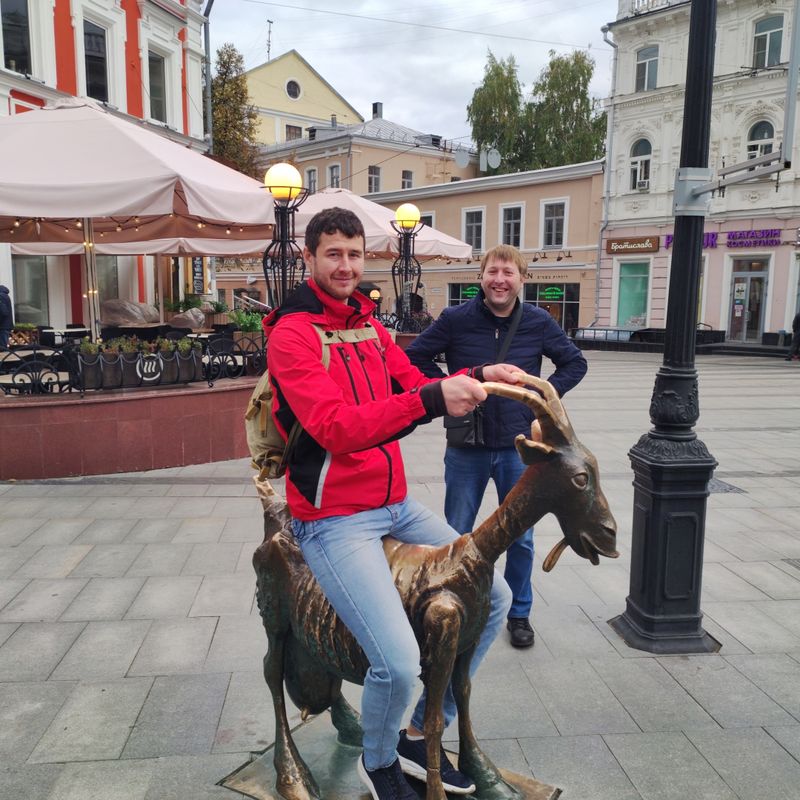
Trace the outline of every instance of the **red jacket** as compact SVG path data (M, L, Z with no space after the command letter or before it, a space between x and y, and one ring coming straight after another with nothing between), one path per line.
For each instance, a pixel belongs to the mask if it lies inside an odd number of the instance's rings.
M398 439L419 424L445 412L440 386L410 364L406 356L372 314L375 305L358 291L345 304L334 299L309 280L263 322L268 341L267 357L270 380L274 390L273 417L284 438L297 418L303 428L286 473L286 496L292 516L305 521L369 510L404 500L408 491ZM312 324L331 330L357 328L372 324L380 339L331 346L329 369L322 366L322 340Z

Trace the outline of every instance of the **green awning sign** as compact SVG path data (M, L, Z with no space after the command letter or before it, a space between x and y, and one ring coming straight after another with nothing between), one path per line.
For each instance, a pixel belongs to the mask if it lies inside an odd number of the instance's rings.
M467 299L471 299L477 296L479 292L479 285L472 285L464 286L461 291L462 297Z

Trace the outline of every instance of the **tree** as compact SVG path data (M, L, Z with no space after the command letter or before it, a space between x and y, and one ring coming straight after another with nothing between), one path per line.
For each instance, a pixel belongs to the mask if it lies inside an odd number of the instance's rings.
M500 152L502 160L498 172L510 172L551 167L591 160L603 155L605 134L605 113L598 113L597 102L589 97L588 88L594 69L594 62L588 54L578 50L567 56L558 56L550 50L550 61L533 86L530 99L524 101L514 56L499 60L489 51L483 82L475 91L467 110L468 120L472 126L472 136L479 149L494 147Z
M472 136L479 150L495 147L500 153L503 160L500 171L515 171L526 168L516 165L516 156L519 144L522 101L522 87L517 76L517 66L513 55L498 61L490 50L488 53L483 82L475 91L471 101L467 108L467 118L472 127Z
M216 52L216 71L212 81L213 151L216 159L244 173L255 177L257 152L255 138L257 123L256 109L250 104L244 70L244 59L233 44L225 43Z
M550 63L541 73L533 88L529 114L532 136L531 168L543 168L593 160L603 155L606 126L606 112L598 113L598 101L590 98L588 89L594 70L594 61L586 52L576 51L569 55L559 56L550 50Z

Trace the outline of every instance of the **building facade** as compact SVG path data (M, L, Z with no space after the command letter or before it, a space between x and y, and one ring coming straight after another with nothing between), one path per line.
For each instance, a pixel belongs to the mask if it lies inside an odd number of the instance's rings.
M685 0L620 0L618 18L608 26L615 46L615 80L607 105L609 124L607 147L608 171L604 197L603 244L598 295L598 320L601 325L664 327L670 274L681 266L672 262L673 190L681 143L690 3ZM730 341L761 341L764 333L789 330L800 301L800 230L800 189L794 168L731 186L713 196L705 227L697 322L725 333ZM789 0L738 0L718 3L717 30L709 165L715 172L779 149L783 140L785 99L794 3ZM800 154L795 142L789 142L783 154L796 165Z
M263 144L277 144L303 138L308 128L329 125L332 118L345 126L362 123L364 118L294 49L245 73L250 101L257 111L258 119L257 141Z
M413 202L420 210L422 220L434 228L471 244L474 255L470 263L452 263L442 259L427 260L422 266L423 295L428 312L435 317L447 306L460 304L477 294L479 261L485 252L498 244L510 244L520 249L528 264L522 300L546 308L566 331L590 324L594 319L599 227L603 180L603 161L594 161L581 164L480 178L372 195L370 199L393 209L404 202ZM369 260L364 276L378 287L391 308L395 296L389 263Z
M203 31L202 0L0 0L0 114L20 114L68 96L89 97L105 104L113 113L142 120L153 130L197 151L205 151L203 112ZM81 320L86 310L82 296L85 291L82 256L12 256L9 246L0 245L0 282L11 288L16 321L59 327ZM164 269L166 286L171 286L173 272L182 276L186 271L182 260L98 256L100 300L116 298L153 302L157 282L155 269Z

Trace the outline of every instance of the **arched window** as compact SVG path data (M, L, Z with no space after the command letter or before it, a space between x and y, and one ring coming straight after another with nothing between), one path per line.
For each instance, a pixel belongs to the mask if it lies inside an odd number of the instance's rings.
M783 24L783 15L776 15L762 20L755 25L753 60L753 69L763 69L778 65L781 61L781 55Z
M752 159L772 152L774 143L774 128L768 121L762 120L753 125L750 130L748 135L747 150L747 158Z
M659 50L658 46L651 46L637 51L636 76L635 92L639 92L652 90L656 88L657 82L658 55Z
M650 143L647 139L640 139L636 141L631 149L630 168L630 187L632 190L649 191L650 183L650 164L652 151L652 147Z

